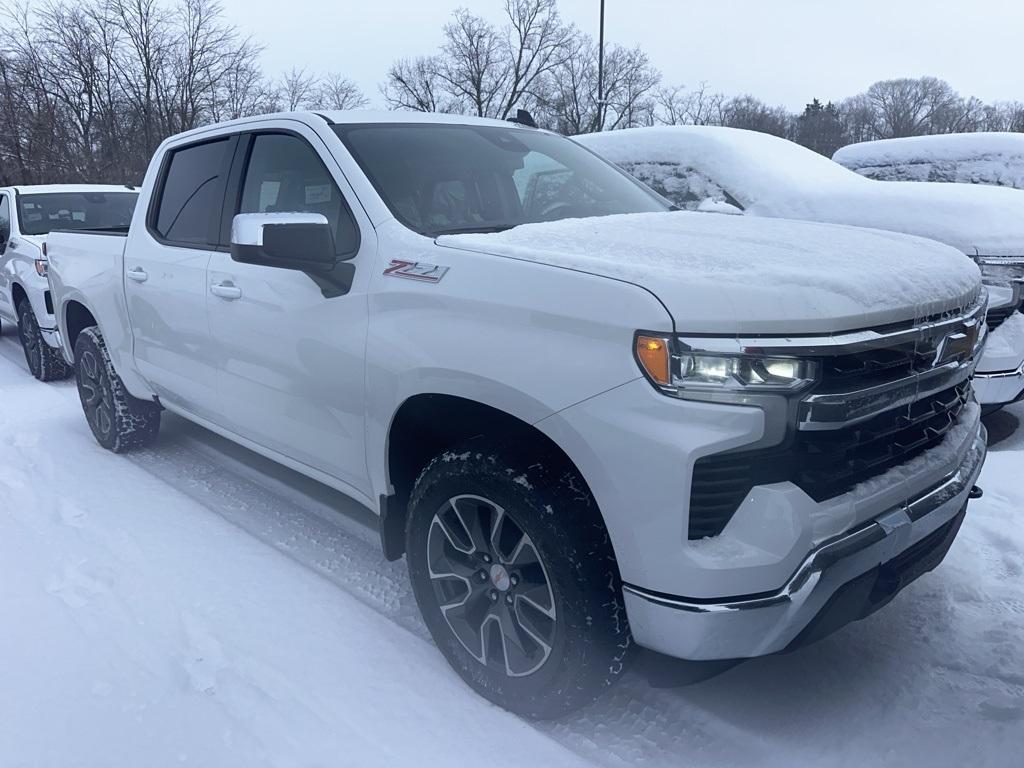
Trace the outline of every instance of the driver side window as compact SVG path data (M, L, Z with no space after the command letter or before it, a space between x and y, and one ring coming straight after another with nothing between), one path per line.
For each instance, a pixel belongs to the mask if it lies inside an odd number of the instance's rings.
M337 255L341 257L353 254L358 248L359 238L357 225L338 186L315 150L303 139L293 134L256 134L250 153L238 213L289 212L320 213L326 217L333 233Z

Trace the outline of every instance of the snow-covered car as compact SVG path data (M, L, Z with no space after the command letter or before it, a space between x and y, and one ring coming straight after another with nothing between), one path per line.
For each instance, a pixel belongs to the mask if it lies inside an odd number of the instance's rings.
M70 372L60 351L60 340L55 321L46 273L46 261L43 249L44 240L51 229L125 229L130 223L138 192L124 186L98 185L38 185L0 188L0 327L5 323L16 325L30 371L38 380L47 381L66 377Z
M917 183L886 183L867 179L814 152L789 141L758 132L709 126L671 126L632 129L579 136L574 139L629 172L683 209L763 217L797 219L887 230L929 238L954 247L980 264L991 293L988 321L991 345L979 362L974 384L978 400L988 412L1024 396L1024 316L1021 312L1024 281L1024 191L962 184Z
M818 224L681 213L634 179L562 136L522 125L451 115L325 112L270 115L206 127L165 140L151 162L128 234L53 232L46 243L55 309L88 424L99 443L117 453L155 442L164 408L340 490L378 514L385 556L406 556L415 599L440 650L471 687L504 707L534 717L555 716L593 700L622 672L635 643L672 656L699 660L748 658L796 647L870 613L942 560L960 525L986 453L985 432L969 381L984 334L985 293L977 266L949 246L896 234Z
M1001 186L1024 189L1024 134L1004 132L972 133L934 135L862 142L840 148L833 156L833 160L863 176L882 181L964 183Z

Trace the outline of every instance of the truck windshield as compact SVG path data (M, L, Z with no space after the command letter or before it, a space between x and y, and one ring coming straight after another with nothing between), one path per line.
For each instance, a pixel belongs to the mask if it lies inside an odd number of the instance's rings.
M392 123L388 124L351 124L334 128L394 216L416 232L433 237L445 234L500 231L522 224L562 219L672 210L671 204L610 164L563 137L536 130L513 127Z
M17 195L20 232L26 235L44 235L55 229L120 229L129 226L139 193L133 192L55 192Z

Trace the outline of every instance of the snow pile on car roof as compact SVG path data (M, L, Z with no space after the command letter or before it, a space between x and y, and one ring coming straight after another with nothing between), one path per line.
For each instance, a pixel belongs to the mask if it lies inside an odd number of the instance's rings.
M736 203L754 216L800 219L882 229L927 237L952 246L970 255L1024 255L1024 191L977 185L925 183L884 183L864 178L827 158L787 140L753 131L705 126L668 126L622 130L576 137L577 141L608 159L682 207L695 210L706 198Z
M577 136L573 139L619 166L676 202L672 187L688 175L686 171L695 169L716 186L734 195L744 207L775 198L780 190L802 190L809 194L821 189L858 187L866 180L824 157L786 140L759 132L731 128L704 126L665 126L630 129ZM695 191L693 203L700 203L699 191Z
M981 283L977 266L961 254L937 243L893 233L803 222L701 213L679 212L616 215L522 225L500 233L455 235L438 238L439 244L570 268L637 283L698 313L703 305L721 315L721 302L742 306L745 311L783 318L812 306L834 318L847 317L864 327L866 313L918 306L926 314L959 306L977 294Z
M869 178L888 181L933 181L996 185L1024 189L1024 134L1003 132L955 134L890 139L858 143L841 148L832 156L835 161Z

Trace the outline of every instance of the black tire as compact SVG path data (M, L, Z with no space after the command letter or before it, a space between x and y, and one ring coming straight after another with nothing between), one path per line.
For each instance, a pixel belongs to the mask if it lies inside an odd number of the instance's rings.
M620 576L608 535L595 503L578 474L556 458L524 458L508 448L477 438L432 460L416 481L410 502L406 534L408 568L416 600L434 640L451 665L475 691L501 707L532 719L556 718L591 703L622 673L633 649L622 597ZM499 531L490 561L484 547L469 544L469 527L456 521L477 520L481 540L495 542L486 530ZM496 582L493 571L496 563L509 566ZM479 616L486 616L478 631L471 628ZM502 636L521 638L519 643L503 640ZM538 585L543 577L550 590ZM464 550L453 546L460 539Z
M37 379L45 382L64 379L70 375L71 369L64 360L61 351L52 347L44 340L34 312L28 299L22 298L17 308L19 336L30 372Z
M155 403L136 398L128 393L112 364L103 338L96 327L90 327L80 332L74 346L76 380L83 409L92 433L100 445L115 453L122 453L151 445L159 433L161 408Z

